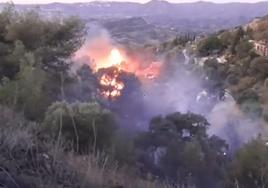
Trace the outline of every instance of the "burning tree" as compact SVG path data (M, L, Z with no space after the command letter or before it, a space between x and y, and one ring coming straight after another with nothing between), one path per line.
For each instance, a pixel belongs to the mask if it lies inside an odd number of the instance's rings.
M137 77L134 74L126 72L115 67L105 68L101 69L97 72L97 76L99 80L99 93L106 99L109 104L109 108L111 109L119 115L122 123L125 124L125 123L129 124L129 122L133 122L133 125L138 123L136 122L141 119L143 115L143 98L141 88L141 83Z
M162 63L155 61L155 59L151 59L149 60L141 57L144 56L137 53L133 54L127 53L125 49L121 48L115 48L110 41L103 41L103 39L99 39L98 41L92 42L86 45L76 53L75 62L81 62L90 65L98 81L98 92L100 99L108 108L117 113L120 117L122 124L129 124L130 121L133 126L141 123L145 115L143 108L143 99L142 86L152 82L159 76L162 68Z
M117 97L121 96L122 92L123 88L124 90L125 85L121 79L120 78L122 75L122 71L116 67L109 67L111 68L101 69L99 70L97 74L99 75L100 91L101 95L111 100L115 99Z

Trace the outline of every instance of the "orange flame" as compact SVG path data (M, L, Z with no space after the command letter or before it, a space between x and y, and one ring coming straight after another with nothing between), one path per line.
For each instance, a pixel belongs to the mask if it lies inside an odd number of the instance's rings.
M121 81L120 81L118 77L121 71L135 74L141 81L150 80L155 79L160 73L161 67L161 63L157 62L149 63L151 64L145 63L141 63L140 60L135 59L128 57L124 51L125 50L114 48L110 42L102 39L92 42L83 48L78 51L75 56L75 60L78 61L83 60L83 63L87 62L96 73L103 68L115 67L118 69L112 74L104 74L100 77L99 84L105 88L110 88L101 92L102 95L108 98L113 98L121 96L122 92L126 85Z
M123 82L118 79L119 73L119 71L114 71L112 75L104 74L101 76L100 81L100 85L104 87L105 88L104 91L101 92L101 94L107 98L113 98L121 96L122 90L123 90L125 86Z

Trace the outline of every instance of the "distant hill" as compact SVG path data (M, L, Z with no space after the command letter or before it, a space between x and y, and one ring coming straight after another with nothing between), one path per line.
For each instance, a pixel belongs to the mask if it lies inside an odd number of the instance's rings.
M185 3L171 3L161 0L153 0L145 4L126 2L98 2L98 1L86 3L76 3L72 4L56 3L41 5L17 5L17 8L21 10L36 8L43 13L49 15L53 14L74 15L79 15L82 19L103 18L118 18L141 17L151 24L159 25L167 27L174 27L180 31L189 32L187 31L200 32L205 32L209 31L212 32L216 30L225 29L235 26L247 23L254 18L268 14L268 2L250 3L231 3L219 4L207 2ZM2 3L0 7L5 6Z
M138 17L134 17L132 18L110 19L103 20L101 23L103 27L107 29L112 37L113 38L117 40L118 42L123 43L129 44L131 41L132 45L133 43L140 44L149 44L163 42L174 38L179 33L176 31L171 29L153 25L146 22L143 18Z

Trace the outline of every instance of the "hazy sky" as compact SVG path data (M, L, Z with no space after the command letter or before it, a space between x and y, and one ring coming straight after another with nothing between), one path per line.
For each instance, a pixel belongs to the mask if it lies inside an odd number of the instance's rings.
M22 4L20 3L37 4L43 3L60 2L70 3L75 2L88 2L91 0L14 0L12 1L16 4L17 3ZM216 3L233 2L250 2L250 3L262 1L263 0L206 0L208 1L212 1ZM199 0L170 0L168 1L178 3L183 2L194 2ZM150 0L112 0L115 1L129 1L145 3L146 2ZM0 2L6 2L9 0L0 0Z

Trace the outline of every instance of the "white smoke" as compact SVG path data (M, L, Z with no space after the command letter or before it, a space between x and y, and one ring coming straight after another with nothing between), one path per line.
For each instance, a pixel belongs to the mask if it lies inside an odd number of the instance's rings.
M268 128L262 120L257 118L253 119L244 114L239 108L231 94L228 90L225 90L225 95L223 100L218 99L213 101L211 98L211 94L202 87L202 82L200 78L185 69L183 65L190 63L185 49L183 53L185 57L185 61L183 64L183 60L178 60L176 69L174 74L167 75L168 77L165 81L155 84L144 90L144 98L146 106L150 111L156 113L150 115L166 114L178 111L184 113L191 112L204 115L208 120L211 125L208 131L209 136L216 135L227 141L233 151L243 144L260 135L264 136L264 137L268 135Z
M259 119L253 119L245 115L239 108L232 96L228 95L223 102L222 100L214 106L213 110L209 113L207 118L212 125L208 131L209 135L216 135L226 140L229 144L232 149L236 149L243 143L245 143L260 135L264 136L264 137L268 135L268 130L263 120Z
M167 72L164 79L148 85L144 85L142 89L143 95L143 101L146 114L148 121L154 116L162 114L163 115L178 111L184 113L191 112L201 114L207 118L211 125L208 131L209 135L216 135L226 140L231 146L233 148L239 147L242 143L246 142L256 137L260 134L265 136L268 135L268 131L263 121L258 119L253 120L243 114L230 94L226 92L225 100L214 101L210 99L210 93L203 88L201 79L197 76L185 69L185 66L189 65L190 58L185 49L181 53L182 58L178 58L177 62L173 62L173 67L171 72ZM115 44L106 30L94 24L90 26L87 40L84 46L79 51L74 58L75 62L74 67L79 66L84 63L89 64L94 66L94 58L101 59L104 54L102 53L109 53ZM97 55L97 57L92 56L92 54Z

